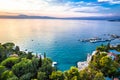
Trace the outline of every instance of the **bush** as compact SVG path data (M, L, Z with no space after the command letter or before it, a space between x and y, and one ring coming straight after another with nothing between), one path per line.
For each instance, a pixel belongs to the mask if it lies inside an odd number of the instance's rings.
M31 77L34 75L32 73L28 73L23 75L20 77L20 80L31 80Z
M1 65L5 66L6 68L11 69L13 65L19 62L19 58L17 57L10 57L1 62Z
M12 71L8 70L7 70L3 72L1 76L1 80L7 80L8 78L15 77L14 73Z
M15 44L13 43L8 42L8 43L3 44L3 46L7 49L11 49L12 50L14 48Z
M33 72L33 68L32 61L28 59L24 58L23 60L22 58L22 61L16 64L12 67L12 70L17 77L21 77L21 76L30 72Z
M2 73L6 70L5 66L0 66L0 78L1 80Z
M38 80L46 80L46 76L45 72L40 72L42 71L38 72L37 77Z
M50 79L55 80L64 80L64 76L62 72L60 71L53 71L51 75L50 74Z
M65 76L66 80L80 80L80 75L78 70L79 69L75 67L71 67L70 70L69 70L65 72Z

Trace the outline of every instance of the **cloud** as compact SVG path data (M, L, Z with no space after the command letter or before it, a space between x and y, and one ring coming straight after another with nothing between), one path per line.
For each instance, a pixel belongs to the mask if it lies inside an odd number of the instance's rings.
M98 0L98 2L108 2L112 0L110 0Z
M82 1L80 2L70 2L66 3L67 6L71 6L71 8L67 9L74 12L79 12L92 13L96 13L103 12L107 10L108 10L110 9L105 7L98 5L100 4L90 3L91 2L87 3Z
M107 15L102 13L105 11L110 9L109 8L103 7L97 4L91 2L87 3L89 2L79 1L80 2L66 1L66 2L63 0L0 0L0 11L11 12L19 13L28 14L28 13L47 16L58 16L56 17L60 16L64 17L67 16L65 17L70 16L94 16ZM97 0L100 2L105 1L109 1L107 0ZM90 14L91 13L93 14Z
M99 13L100 11L109 10L109 8L105 8L100 6L90 6L92 7L88 6L90 7L87 6L85 7L81 7L73 8L70 10L76 12L80 12L93 13Z
M120 4L120 0L98 0L98 2L107 2L111 4Z

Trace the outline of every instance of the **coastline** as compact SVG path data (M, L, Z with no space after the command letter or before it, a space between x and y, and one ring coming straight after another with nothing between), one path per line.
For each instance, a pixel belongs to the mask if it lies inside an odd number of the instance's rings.
M93 55L96 55L94 54L98 51L93 51L91 55L88 53L86 61L82 61L81 63L81 61L77 62L77 66L79 70L79 71L85 69L87 66L88 68L88 65L91 60Z

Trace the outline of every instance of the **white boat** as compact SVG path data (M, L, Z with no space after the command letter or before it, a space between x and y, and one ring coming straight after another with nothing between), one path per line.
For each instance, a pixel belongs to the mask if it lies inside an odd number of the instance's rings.
M53 68L56 64L57 66L57 62L53 62L52 65Z

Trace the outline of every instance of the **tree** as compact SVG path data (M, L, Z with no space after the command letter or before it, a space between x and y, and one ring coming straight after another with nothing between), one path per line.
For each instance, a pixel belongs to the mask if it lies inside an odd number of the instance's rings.
M52 67L52 60L46 57L46 53L44 53L44 58L43 60L40 55L40 58L33 56L31 52L27 53L23 51L18 51L20 50L19 47L16 46L16 49L14 43L5 43L4 45L0 44L0 80L105 80L104 76L113 77L111 78L118 77L119 77L120 73L119 67L120 59L119 60L120 55L117 55L117 58L119 59L112 60L111 57L108 56L106 51L107 51L109 46L100 45L102 46L98 47L98 50L96 54L92 56L92 60L89 62L89 66L84 69L80 71L78 71L78 68L74 67L72 67L68 70L64 72L59 71L54 69L54 67ZM16 53L20 56L16 57L11 57L7 54L14 54L12 53Z
M32 66L32 61L28 59L23 58L22 61L16 64L12 67L12 70L17 77L21 77L21 76L30 72L32 72L30 73L34 72L33 65Z
M105 68L110 67L111 63L112 63L112 59L110 57L106 56L102 57L100 60L100 65L103 67L107 67Z
M16 46L15 49L16 52L20 51L20 50L19 46Z
M97 70L101 69L100 63L100 59L103 57L107 56L107 53L105 52L98 52L98 53L92 56L92 59L90 63L89 62L89 67L93 68Z
M18 77L14 76L7 79L8 80L19 80Z
M12 50L14 48L15 44L13 43L6 43L2 45L7 49Z
M12 71L8 70L7 70L3 72L1 76L1 80L7 80L8 78L15 77L14 73Z
M106 46L108 50L112 49L110 47L110 41Z
M38 80L46 80L46 76L45 72L40 72L42 71L38 72L37 77Z
M108 49L106 45L102 45L100 46L99 46L95 49L102 52L104 52L102 51L108 52Z
M97 71L93 69L88 67L89 68L83 69L85 70L80 71L80 79L85 80L105 80L103 75L101 71Z
M105 78L101 72L97 72L94 79L92 80L105 80Z
M117 61L120 65L120 54L117 54L117 56L116 63Z
M80 75L78 70L79 69L75 67L71 67L70 70L69 70L64 73L65 75L65 79L68 80L73 80L76 76L77 80L80 80Z
M44 58L42 62L42 66L39 68L39 71L47 73L46 74L46 78L49 79L49 74L50 76L53 70L52 63L52 61L48 58Z
M32 56L32 52L28 52L27 57L27 59L32 59L33 55Z
M44 58L46 58L46 53L44 51Z
M5 47L3 47L0 43L0 62L7 58L7 53L6 55L5 50L6 52Z
M27 57L27 53L23 51L19 51L18 54L20 58L26 58Z
M34 57L32 59L32 73L34 73L34 76L32 77L37 77L37 74L39 67L38 68L39 63L39 59Z
M109 76L110 77L114 76L114 73L115 75L119 67L118 63L117 63L110 58L111 57L106 56L104 58L103 56L100 60L100 66L103 68L100 69L104 75L105 76Z
M39 62L37 63L39 63L38 66L39 67L43 66L42 65L42 58L40 54Z
M50 74L50 79L53 80L64 80L64 76L62 72L60 71L53 71L51 75Z
M12 53L14 50L15 44L13 43L6 43L2 45L5 49L5 53L8 55L12 54Z
M6 66L6 68L11 69L13 65L19 62L19 58L17 57L10 57L1 62L1 65Z
M20 80L31 80L31 77L34 75L32 73L28 73L23 75L20 77Z
M0 64L0 80L1 80L2 73L6 70L5 66L1 66Z
M85 70L81 70L80 73L80 79L85 80L89 80L89 76L87 70L88 69L83 69Z
M39 70L39 71L44 72L45 72L47 80L48 78L49 80L49 74L50 76L53 70L52 66L49 64L47 65L42 65Z

